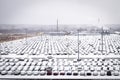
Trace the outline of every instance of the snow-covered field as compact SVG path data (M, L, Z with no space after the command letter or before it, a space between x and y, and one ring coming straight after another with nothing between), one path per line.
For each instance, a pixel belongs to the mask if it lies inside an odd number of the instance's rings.
M21 78L46 79L58 79L58 75L60 79L71 79L69 78L78 79L95 79L93 78L100 79L120 79L120 36L118 35L110 34L112 35L104 35L103 42L103 52L102 49L102 45L101 36L99 35L92 35L80 36L79 39L79 62L78 59L78 37L76 36L49 36L47 35L43 36L39 36L17 40L1 43L0 44L0 71L0 78Z
M2 43L0 45L0 51L1 55L9 55L13 54L18 55L27 55L25 54L34 55L77 55L78 51L78 45L77 36L36 36L38 37L27 38L27 40L25 39L16 40ZM105 35L103 41L103 53L102 50L101 36L99 35L94 35L92 36L80 36L79 41L80 45L79 46L79 54L82 55L113 55L119 55L120 53L120 36L118 35Z

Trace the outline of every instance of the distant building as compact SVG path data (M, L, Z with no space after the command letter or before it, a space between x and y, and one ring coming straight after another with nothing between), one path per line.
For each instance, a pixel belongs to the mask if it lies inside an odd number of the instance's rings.
M57 36L58 35L68 35L70 33L64 32L48 32L45 34Z
M120 32L116 31L113 33L120 35Z

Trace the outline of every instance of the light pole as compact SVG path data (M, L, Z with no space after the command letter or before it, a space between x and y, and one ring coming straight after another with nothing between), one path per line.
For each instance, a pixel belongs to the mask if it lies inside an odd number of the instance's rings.
M77 61L80 61L79 54L79 44L80 46L79 37L79 32L80 30L79 29L77 30L78 34L77 38L78 48L78 57Z
M40 39L42 43L42 31L40 34Z
M69 45L70 47L69 41L66 46L68 48L66 49L68 54L68 60L69 58Z
M104 36L102 35L104 35L103 26L101 26L100 22L100 18L98 18L98 27L101 27L101 34L100 32L101 36L101 52L103 55L103 40Z
M58 31L58 18L57 21L57 27L56 25L57 29L57 33Z
M101 48L102 48L101 52L103 55L103 27L102 25L101 34Z
M27 46L27 28L25 28L26 37L25 41Z
M0 59L2 57L1 54L2 50L2 46L0 41L0 49L1 47L0 52Z

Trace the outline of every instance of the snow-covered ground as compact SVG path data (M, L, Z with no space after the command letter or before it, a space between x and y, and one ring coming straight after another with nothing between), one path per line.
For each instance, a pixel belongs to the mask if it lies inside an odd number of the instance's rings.
M105 35L103 39L103 51L100 50L102 50L101 46L102 46L101 36L99 35L80 36L79 39L79 44L80 42L79 49L79 61L78 58L78 37L76 36L50 36L47 35L43 36L39 36L17 40L6 42L0 44L0 55L1 53L0 60L0 78L12 78L31 79L58 79L58 77L61 79L71 79L69 78L76 79L120 79L120 52L120 36L118 35Z
M77 55L78 53L78 45L77 36L39 36L35 37L24 39L17 40L6 42L0 44L0 51L1 55L12 55L10 54L19 55L40 55L38 56L43 55ZM80 36L79 41L80 45L79 46L79 54L82 55L113 55L119 55L120 53L120 36L118 35L105 35L103 41L103 52L102 49L102 44L101 37L100 35L96 35L90 36L90 35L88 36Z

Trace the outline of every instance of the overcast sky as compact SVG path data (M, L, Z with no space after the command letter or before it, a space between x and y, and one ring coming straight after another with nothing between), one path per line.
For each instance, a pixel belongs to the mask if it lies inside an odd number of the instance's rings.
M59 23L60 24L97 24L98 22L98 18L100 18L102 24L119 24L120 22L120 0L0 0L0 24L48 24L56 24L56 21L58 17Z

